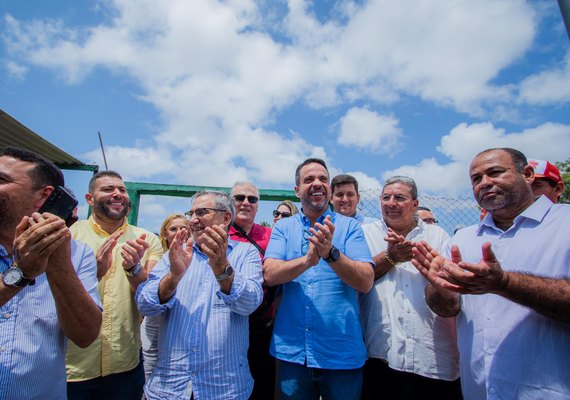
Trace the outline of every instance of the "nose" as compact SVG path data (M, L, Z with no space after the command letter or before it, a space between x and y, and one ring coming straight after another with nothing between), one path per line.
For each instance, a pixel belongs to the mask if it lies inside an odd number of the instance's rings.
M479 186L485 187L489 186L493 184L492 179L487 175L483 175L479 184Z

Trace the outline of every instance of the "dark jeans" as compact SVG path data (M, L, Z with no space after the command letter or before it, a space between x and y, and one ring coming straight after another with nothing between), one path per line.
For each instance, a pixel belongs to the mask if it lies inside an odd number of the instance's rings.
M435 398L439 400L451 400L462 399L460 380L448 381L424 377L416 374L405 372L395 370L389 367L387 363L379 359L369 358L364 367L364 378L362 396L362 400L394 399L401 400L414 400L424 398Z
M362 384L362 368L346 370L323 369L307 367L308 366L278 360L278 384L281 400L318 400L320 396L324 400L360 400Z
M67 392L68 400L141 400L143 392L143 387L145 380L144 369L141 361L138 366L132 370L126 372L113 374L106 376L84 381L67 383Z
M254 380L254 386L253 391L249 399L252 400L270 400L274 399L275 391L275 368L276 362L274 358L270 355L269 350L273 329L273 323L270 321L251 321L249 327L249 339L248 360L250 371Z

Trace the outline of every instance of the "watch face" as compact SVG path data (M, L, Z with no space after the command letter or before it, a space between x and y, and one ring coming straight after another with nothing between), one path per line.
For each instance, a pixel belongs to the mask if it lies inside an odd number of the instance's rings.
M3 280L6 285L10 285L12 286L16 284L22 280L23 276L23 275L22 271L16 268L10 268L4 273L3 278Z
M226 267L225 274L227 277L231 277L234 273L234 270L232 266L230 265L229 265Z

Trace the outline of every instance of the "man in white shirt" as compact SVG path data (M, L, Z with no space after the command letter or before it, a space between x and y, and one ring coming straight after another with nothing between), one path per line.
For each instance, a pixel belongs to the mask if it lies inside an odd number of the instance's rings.
M427 282L411 263L413 246L420 240L428 242L433 248L443 250L449 239L448 233L436 225L425 223L416 215L418 204L416 184L410 177L394 176L386 181L380 199L383 220L362 227L375 264L375 284L372 290L361 298L361 317L368 357L364 370L363 399L416 399L428 393L439 398L452 399L461 398L458 368L458 353L456 345L455 319L440 317L431 311L425 302L424 293Z

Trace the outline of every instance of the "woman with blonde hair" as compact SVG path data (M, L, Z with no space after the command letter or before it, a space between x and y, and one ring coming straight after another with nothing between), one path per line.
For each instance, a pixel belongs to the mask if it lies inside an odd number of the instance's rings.
M154 317L145 317L141 326L141 335L143 359L143 364L147 381L157 361L158 345L158 334L161 321L161 315ZM183 214L170 214L164 221L160 229L159 237L164 251L167 252L174 237L179 230L184 229L189 233L189 222Z
M289 217L299 212L297 207L292 201L288 200L283 200L277 207L273 212L274 219L273 224L274 224L280 219Z

